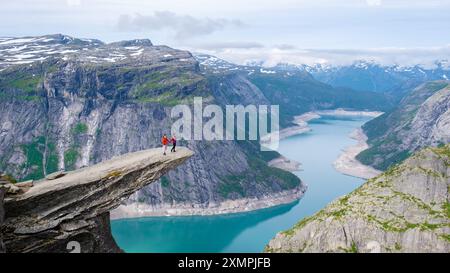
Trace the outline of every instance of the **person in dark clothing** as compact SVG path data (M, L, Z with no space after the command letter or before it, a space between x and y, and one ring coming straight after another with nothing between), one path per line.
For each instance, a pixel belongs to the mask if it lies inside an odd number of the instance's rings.
M173 146L172 145L171 152L176 152L175 147L176 149L176 138L174 134L171 138L171 140L170 140Z

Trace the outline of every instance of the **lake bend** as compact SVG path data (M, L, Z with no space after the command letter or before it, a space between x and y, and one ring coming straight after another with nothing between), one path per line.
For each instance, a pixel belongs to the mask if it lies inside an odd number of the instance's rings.
M111 227L113 235L118 245L126 252L141 252L158 253L183 252L187 253L204 252L218 253L223 252L262 252L265 246L278 232L288 229L303 218L311 215L318 211L335 199L354 190L365 181L362 179L342 174L335 170L333 163L341 153L343 149L357 142L348 136L353 131L372 118L365 116L327 116L323 115L319 118L309 121L309 126L312 130L302 134L289 137L280 141L279 151L283 156L301 163L302 171L294 172L309 186L302 199L293 203L250 212L221 215L205 216L177 216L151 217L111 220Z

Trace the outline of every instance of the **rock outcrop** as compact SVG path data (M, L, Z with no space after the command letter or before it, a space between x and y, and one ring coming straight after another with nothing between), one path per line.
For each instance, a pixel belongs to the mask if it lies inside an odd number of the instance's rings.
M71 250L85 252L121 252L120 248L116 244L110 232L109 211L119 206L124 199L145 186L157 180L168 171L176 167L193 155L189 149L180 147L176 153L170 153L166 156L162 155L160 149L145 150L120 156L89 167L70 172L63 176L52 180L45 179L35 182L33 186L25 189L18 193L6 195L4 202L5 216L4 223L2 215L3 209L0 205L1 235L7 252L67 252ZM3 193L0 187L0 201Z
M151 148L158 147L162 133L170 134L172 122L171 110L174 105L181 104L192 105L193 97L202 97L204 105L213 103L222 106L226 104L270 104L259 89L242 76L225 76L209 80L201 70L197 61L189 52L151 44L149 40L135 40L107 44L91 39L77 39L62 35L40 37L12 38L0 43L1 54L0 59L0 170L13 176L20 180L39 179L60 170L72 170L98 163L119 155ZM274 195L284 195L302 190L300 179L293 174L267 166L267 162L280 155L274 152L262 155L256 140L252 143L233 141L185 141L180 139L179 144L196 152L190 164L186 164L162 177L159 183L154 183L132 196L127 203L138 203L147 209L149 213L174 209L193 208L207 211L213 206L227 208L228 201L256 200L269 206L275 204L265 198ZM19 60L22 55L29 55L26 60ZM298 199L298 195L292 195L291 202Z
M437 148L428 148L417 153L402 163L366 183L351 193L333 202L313 216L304 219L295 225L292 229L279 233L266 247L265 252L446 252L450 252L450 144Z
M357 159L366 165L369 165L380 170L386 170L391 166L400 162L416 151L426 147L449 143L450 141L450 88L449 81L433 81L421 85L413 90L405 97L401 101L396 108L370 121L363 126L364 131L368 137L368 143L370 147L357 155Z

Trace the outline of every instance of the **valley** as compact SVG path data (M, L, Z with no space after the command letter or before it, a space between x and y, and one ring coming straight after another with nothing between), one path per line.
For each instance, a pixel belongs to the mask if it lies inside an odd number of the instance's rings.
M349 117L335 116L326 116L310 122L311 131L281 140L279 152L284 156L302 163L302 170L294 172L306 183L308 188L301 199L287 204L249 212L208 216L169 216L114 220L111 222L113 235L118 245L128 252L231 252L261 252L267 243L278 231L290 228L300 219L312 214L339 196L350 192L363 183L363 179L348 176L340 173L333 168L333 163L342 152L342 148L356 144L348 135L371 118L358 116ZM249 200L248 205L252 205L254 201Z
M56 229L65 240L71 237L74 230L94 236L97 244L89 246L89 252L96 251L156 252L335 252L448 252L448 144L450 140L450 93L446 61L436 61L434 69L421 66L387 66L368 61L355 61L352 65L330 66L282 63L269 67L256 63L234 64L211 55L191 52L153 44L148 38L106 43L96 39L81 39L61 34L0 39L0 167L1 221L9 225L6 247L35 252L48 250L43 241L29 247L25 245L33 236L15 234L14 229L20 230L22 221L34 232L35 228L50 238ZM44 221L36 224L26 210L16 213L12 203L21 202L29 207L22 189L34 184L52 188L49 181L62 174L82 172L116 158L160 147L160 136L171 133L174 116L172 110L181 105L194 119L182 125L190 129L211 120L201 110L200 121L192 113L209 106L217 107L213 118L222 121L229 106L279 106L279 148L264 152L265 134L241 140L229 138L203 139L204 127L198 136L193 129L189 137L178 133L179 145L191 150L184 163L174 165L147 177L152 183L140 184L112 200L105 197L108 209L89 215L87 204L69 203L67 211L82 209L82 213L59 220L41 211ZM36 209L51 210L50 204L37 204ZM110 219L114 240L109 232ZM56 242L54 250L64 246ZM97 228L108 231L99 234Z

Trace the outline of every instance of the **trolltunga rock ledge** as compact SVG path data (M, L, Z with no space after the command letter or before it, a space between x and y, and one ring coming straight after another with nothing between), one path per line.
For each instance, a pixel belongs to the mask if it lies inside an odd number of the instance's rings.
M70 172L59 178L52 180L43 180L35 182L33 186L20 194L6 195L3 203L5 214L4 221L1 225L1 231L6 252L68 252L68 242L75 241L79 243L81 252L122 252L111 235L109 219L109 211L119 206L121 201L143 187L155 181L168 171L176 167L192 156L193 152L180 146L176 153L169 153L165 156L161 154L161 149L151 149L123 155L95 165Z

